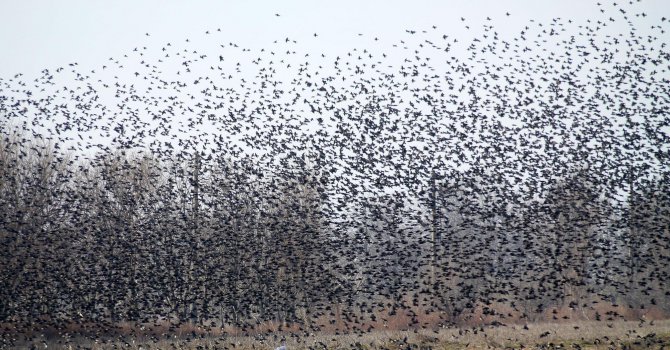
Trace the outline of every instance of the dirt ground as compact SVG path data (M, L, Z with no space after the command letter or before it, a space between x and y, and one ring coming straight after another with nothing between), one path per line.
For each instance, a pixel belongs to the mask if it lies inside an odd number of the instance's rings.
M109 340L76 338L53 340L47 340L38 336L20 344L18 348L53 349L244 349L274 349L284 344L289 349L385 349L390 350L413 349L590 349L670 349L670 320L642 321L582 321L571 323L540 323L525 325L478 326L465 328L445 328L437 330L395 331L375 331L363 333L325 335L323 334L299 336L288 334L275 334L271 336L239 337L214 337L202 335L187 335L157 338L146 336L139 337L123 336Z

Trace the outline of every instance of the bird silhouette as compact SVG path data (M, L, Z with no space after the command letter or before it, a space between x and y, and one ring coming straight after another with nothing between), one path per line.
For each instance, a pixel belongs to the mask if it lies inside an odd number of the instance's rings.
M43 69L35 79L20 74L0 79L0 198L0 347L27 348L55 338L64 348L80 337L92 342L129 344L141 336L158 343L178 336L183 347L206 336L254 336L266 346L286 335L298 339L313 333L359 335L381 329L434 329L458 326L460 335L486 335L485 328L517 324L525 332L538 321L597 320L612 325L614 321L670 312L670 191L667 45L662 36L666 19L647 11L646 18L632 5L599 6L606 18L529 20L516 35L497 32L493 14L481 26L468 19L473 39L440 32L441 23L399 31L400 41L356 33L361 45L338 53L304 52L294 35L279 32L271 45L258 49L221 39L218 28L192 39L216 41L214 50L196 48L189 39L174 38L158 48L136 45L87 69L75 62Z

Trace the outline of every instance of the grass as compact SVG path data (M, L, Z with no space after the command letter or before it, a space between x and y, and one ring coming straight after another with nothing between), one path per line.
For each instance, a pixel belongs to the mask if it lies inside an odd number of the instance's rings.
M529 324L526 329L521 325L472 327L466 328L445 328L437 330L397 331L375 331L368 333L331 335L320 334L298 337L288 335L285 343L289 349L353 349L370 350L441 349L445 350L468 349L624 349L670 349L670 320L658 320L653 323L636 321L582 321L570 323L543 323ZM251 337L226 337L188 336L178 337L172 334L171 338L123 337L105 341L98 339L76 338L47 341L43 338L36 338L28 342L21 344L20 348L57 349L75 349L79 348L96 349L231 349L242 350L273 349L283 343L279 336Z

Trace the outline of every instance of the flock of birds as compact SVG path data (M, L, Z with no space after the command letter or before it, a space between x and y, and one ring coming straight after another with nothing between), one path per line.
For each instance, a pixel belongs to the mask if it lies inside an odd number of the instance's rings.
M367 332L384 327L413 328L494 324L589 316L608 321L653 313L670 315L670 51L664 41L667 18L661 18L641 35L636 22L653 14L636 13L632 4L602 5L603 17L580 23L559 18L543 23L532 21L516 36L505 39L489 24L467 45L432 26L429 30L406 30L406 38L384 50L357 48L336 55L301 53L295 41L287 37L260 51L243 48L234 43L221 44L213 53L195 50L187 43L168 43L157 53L144 46L89 71L73 63L25 81L22 74L0 80L0 346L27 344L43 335L64 338L79 335L97 340L122 332L123 321L168 337L186 324L233 334L336 332ZM229 57L250 58L231 63Z

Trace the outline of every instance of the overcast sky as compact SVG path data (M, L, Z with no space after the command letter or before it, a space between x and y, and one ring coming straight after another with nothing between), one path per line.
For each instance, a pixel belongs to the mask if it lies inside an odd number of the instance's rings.
M83 67L94 67L110 57L115 57L129 52L136 47L159 48L167 42L177 42L190 38L195 41L204 37L206 30L219 36L213 41L234 42L242 47L255 48L268 47L273 41L290 37L306 47L307 52L330 50L341 51L350 49L357 44L356 40L365 40L368 44L375 36L385 43L394 42L403 37L406 29L425 30L437 25L437 31L457 38L465 37L484 24L491 24L503 35L507 32L516 33L532 20L545 21L555 17L569 18L579 22L588 18L599 19L602 15L595 1L577 0L515 0L367 1L352 0L340 1L159 1L118 0L110 1L73 0L45 1L0 1L0 43L3 53L0 57L0 76L6 77L20 72L30 76L45 68L53 68L77 61ZM649 23L658 23L663 13L670 17L670 0L646 0L631 7L649 15ZM612 1L602 0L603 6L612 6ZM619 21L614 25L625 26L624 21Z
M170 131L153 137L164 142L204 134L215 137L217 132L238 139L246 134L233 128L238 122L227 122L227 113L219 112L221 130L204 126L190 127L190 119L204 98L200 77L212 78L210 85L233 88L236 94L246 92L250 84L234 81L256 75L264 65L278 68L274 79L289 82L297 77L296 66L309 61L312 75L322 63L325 70L334 70L334 56L340 56L356 65L362 50L369 50L370 58L362 61L382 66L397 64L388 71L397 75L405 57L434 55L430 65L438 70L437 74L452 73L448 65L452 55L466 54L474 36L481 38L483 26L493 26L497 38L521 46L498 59L499 50L488 56L482 53L474 60L462 60L475 69L487 70L486 63L514 68L548 49L565 56L567 46L551 40L564 41L575 35L580 46L590 50L588 41L595 35L600 47L605 46L608 32L622 34L620 56L626 56L625 40L632 37L662 36L651 45L670 43L670 31L660 32L661 17L670 17L670 0L626 0L623 8L612 1L563 0L507 0L377 1L156 1L124 0L106 1L80 0L38 1L0 1L0 80L23 72L21 80L29 82L47 68L57 84L50 86L39 81L29 85L35 99L49 94L58 97L53 104L73 104L76 86L91 83L95 89L95 104L101 103L107 110L90 110L74 107L56 118L68 120L94 113L106 116L95 127L71 136L69 143L108 144L117 135L119 127L125 125L124 133L135 136L146 129L159 130L169 123ZM151 98L175 95L180 102L178 116L167 122L149 117L148 113L166 114L162 108L171 101L153 105ZM136 115L118 105L143 112L137 114L152 126L129 130ZM255 95L226 103L227 112L245 103L255 106ZM168 85L164 81L184 83L184 90L171 85L169 90L148 90L147 84ZM287 122L268 117L248 133ZM537 84L543 84L539 71L522 67L520 71ZM308 104L298 104L296 114L308 119L311 113ZM274 99L307 99L289 91ZM610 68L595 53L589 64ZM541 35L549 28L566 31L559 36ZM634 45L643 55L659 49ZM26 97L22 87L13 91L18 99ZM434 40L439 47L422 46L425 40ZM584 26L601 28L596 34L588 33ZM144 147L151 143L148 137L138 136ZM515 52L523 56L521 61L509 59ZM540 48L525 55L526 45ZM250 65L251 69L238 69L237 63ZM256 67L252 62L261 57L265 61ZM304 127L314 132L315 120ZM523 30L528 38L515 42ZM490 105L482 113L496 114ZM624 16L634 20L634 28L630 27ZM356 48L360 49L351 58L346 55ZM580 69L578 74L588 74L589 68ZM446 45L454 43L451 51L443 50ZM654 75L667 78L666 70ZM75 93L82 96L88 90L83 88ZM471 139L478 139L478 135L470 130ZM114 83L124 86L120 94ZM60 74L53 74L60 67L66 67ZM626 61L625 57L616 57L615 62ZM10 91L0 91L0 95L12 95ZM21 86L15 81L4 86ZM425 104L411 109L430 108ZM184 63L200 60L188 67ZM468 80L475 74L459 77ZM454 103L444 108L459 108ZM377 74L370 68L367 76ZM36 117L45 114L35 110ZM607 23L604 30L599 22ZM126 84L133 88L126 92Z

